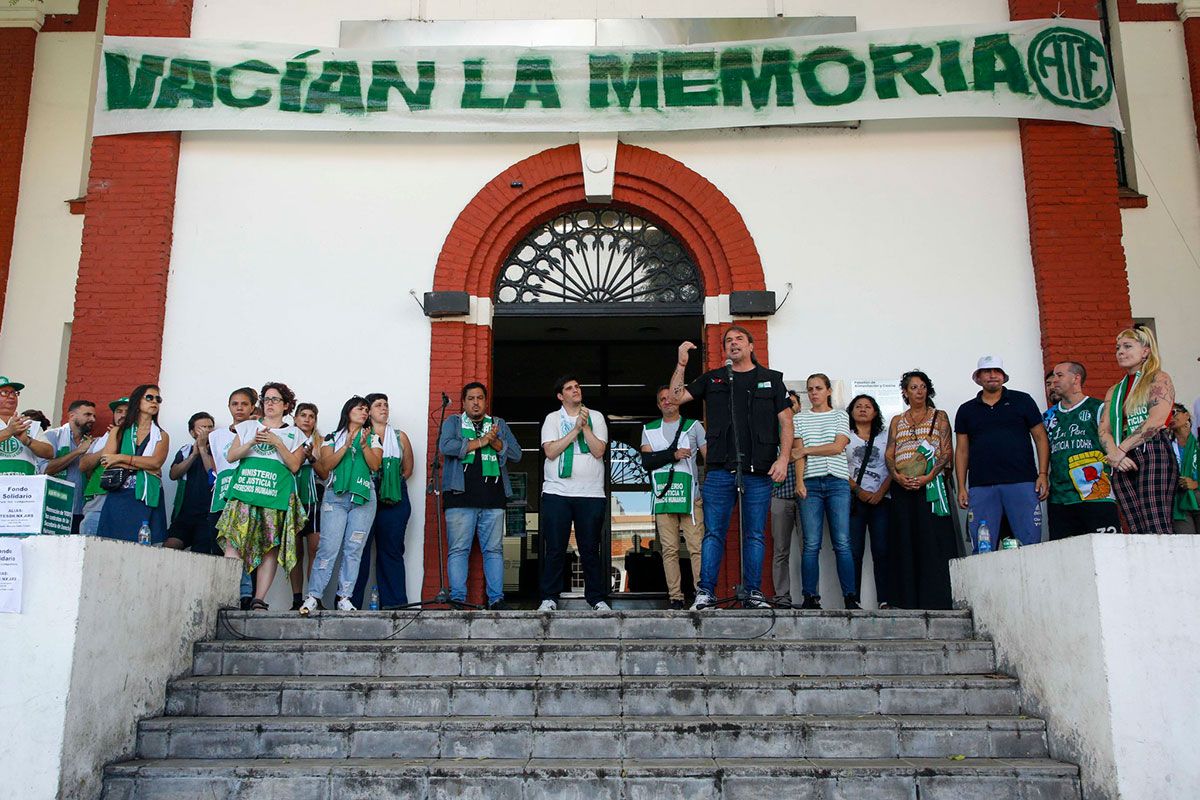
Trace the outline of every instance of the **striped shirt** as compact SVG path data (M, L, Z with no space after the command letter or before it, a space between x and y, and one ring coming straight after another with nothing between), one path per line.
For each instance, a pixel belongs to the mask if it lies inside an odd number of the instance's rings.
M849 418L846 410L834 409L827 412L816 413L809 411L802 412L794 417L794 435L802 439L806 448L817 447L833 443L838 435L849 439ZM845 450L837 456L818 456L808 455L803 478L831 476L849 480L849 472Z

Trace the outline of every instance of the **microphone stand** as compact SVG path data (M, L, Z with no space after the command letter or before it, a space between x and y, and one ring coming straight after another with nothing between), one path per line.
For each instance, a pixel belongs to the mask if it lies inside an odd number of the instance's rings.
M426 491L427 496L433 496L435 500L437 533L439 590L433 598L398 606L399 610L416 608L422 609L428 606L449 606L455 609L483 610L481 606L451 599L446 573L447 565L443 540L445 535L444 527L441 472L444 465L436 447L429 470L430 477ZM450 400L446 393L442 391L442 400L437 430L439 439Z
M729 383L730 420L733 433L735 472L735 488L737 495L740 577L740 582L734 586L734 595L716 599L709 607L738 607L749 608L750 592L747 586L746 575L744 501L744 483L743 460L737 423L732 359L727 359L725 363L726 377ZM783 607L778 603L763 596L762 601L772 608ZM750 417L752 400L748 395L747 400L746 417Z

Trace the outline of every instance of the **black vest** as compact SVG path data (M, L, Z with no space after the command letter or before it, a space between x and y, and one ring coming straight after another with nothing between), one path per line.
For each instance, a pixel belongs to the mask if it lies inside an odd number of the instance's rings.
M750 442L741 442L741 450L746 457L742 467L751 469L756 473L767 473L779 454L779 421L774 398L776 393L782 390L782 373L756 364L750 401ZM730 399L732 388L725 367L704 373L700 378L705 384L707 454L706 463L711 466L734 469L735 459ZM771 383L770 388L759 388L761 383Z

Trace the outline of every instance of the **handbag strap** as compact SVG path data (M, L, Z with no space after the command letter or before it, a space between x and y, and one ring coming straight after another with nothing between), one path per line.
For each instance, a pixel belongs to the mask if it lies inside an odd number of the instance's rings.
M877 437L878 431L873 431L867 443L862 462L855 479L855 484L861 488L861 483L867 467L867 464L870 458L873 447L873 444Z
M663 499L672 486L676 468L676 462L672 461L670 468L668 472L666 482L661 492L656 494L657 499ZM684 419L681 417L676 433L669 448L669 452L674 453L677 449L684 426Z

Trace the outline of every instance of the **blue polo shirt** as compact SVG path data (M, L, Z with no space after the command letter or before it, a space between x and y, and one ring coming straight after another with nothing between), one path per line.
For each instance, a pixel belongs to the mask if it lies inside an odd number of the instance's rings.
M956 434L965 434L969 440L968 480L971 487L1032 482L1038 477L1030 431L1043 423L1042 415L1032 397L1024 392L1003 388L999 399L995 405L989 405L982 400L982 391L973 399L961 405L957 412L954 425Z

